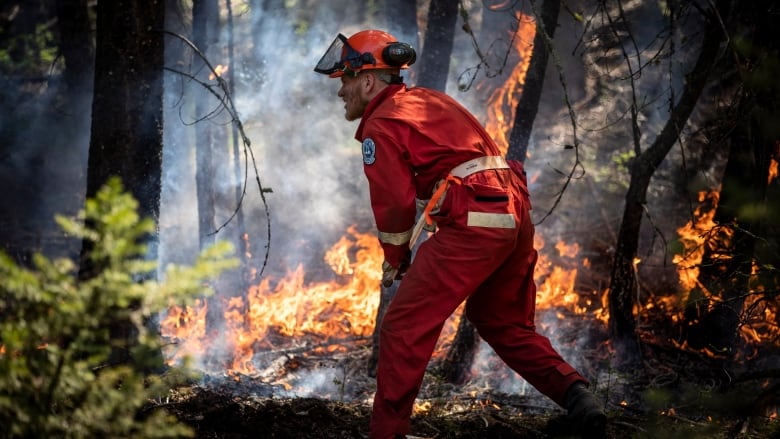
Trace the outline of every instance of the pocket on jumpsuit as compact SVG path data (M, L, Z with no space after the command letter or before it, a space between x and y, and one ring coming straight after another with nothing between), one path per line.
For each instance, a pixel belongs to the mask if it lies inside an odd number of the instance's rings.
M466 227L473 227L493 229L502 236L506 233L511 234L514 230L516 226L516 222L511 200L511 192L502 187L474 182L466 185L468 191L470 196L467 204L466 221Z

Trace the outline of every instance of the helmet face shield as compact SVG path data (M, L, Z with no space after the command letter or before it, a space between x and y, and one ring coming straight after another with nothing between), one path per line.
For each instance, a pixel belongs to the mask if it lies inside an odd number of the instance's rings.
M339 34L333 41L314 69L315 72L328 75L332 74L343 68L342 55L347 39L341 34Z
M338 34L316 66L314 70L315 72L328 75L332 77L338 77L345 73L353 75L366 63L376 64L375 58L369 53L362 54L349 45L346 37L342 34Z

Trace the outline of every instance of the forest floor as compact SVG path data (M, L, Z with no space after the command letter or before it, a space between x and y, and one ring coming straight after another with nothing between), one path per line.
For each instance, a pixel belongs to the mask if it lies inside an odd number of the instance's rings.
M370 350L364 346L348 353L320 356L315 359L299 354L285 354L259 377L234 376L206 377L199 383L173 391L166 400L154 403L194 429L197 438L367 438L374 380L367 373L355 372L366 370ZM771 360L734 361L714 358L647 341L643 345L642 364L623 368L621 384L600 382L595 390L605 400L608 415L607 438L780 438L777 356L767 355ZM429 369L418 397L412 422L412 436L431 438L571 438L579 436L569 428L562 410L533 391L522 395L502 393L489 388L448 384L437 378L435 371ZM292 384L275 379L271 375L302 376L316 368L353 371L332 379L337 396L295 396L287 391Z

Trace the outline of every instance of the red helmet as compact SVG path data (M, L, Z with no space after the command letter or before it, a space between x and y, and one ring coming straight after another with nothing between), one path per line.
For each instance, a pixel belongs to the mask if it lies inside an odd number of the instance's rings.
M326 74L333 78L339 77L346 73L354 75L363 70L376 69L405 69L415 62L416 54L414 50L409 44L397 42L393 36L383 31L377 30L365 30L357 33L348 38L341 34L338 35L318 63L314 70L319 73Z

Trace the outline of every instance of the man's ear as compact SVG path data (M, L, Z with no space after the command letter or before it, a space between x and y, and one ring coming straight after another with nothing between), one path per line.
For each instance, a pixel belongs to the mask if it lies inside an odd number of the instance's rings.
M377 79L374 73L370 71L365 71L367 72L363 72L361 85L368 93L372 90L376 83Z

